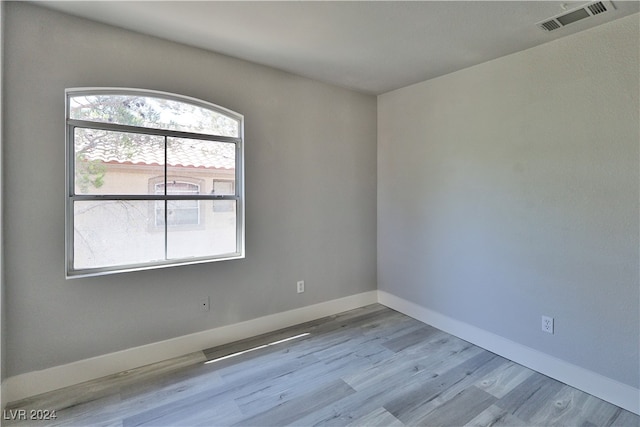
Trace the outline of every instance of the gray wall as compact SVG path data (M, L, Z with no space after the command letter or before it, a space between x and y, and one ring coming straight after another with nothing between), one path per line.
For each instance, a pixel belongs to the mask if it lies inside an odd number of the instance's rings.
M10 2L6 3L5 112L5 139L4 144L7 343L7 377L27 372L376 289L376 98L235 59L71 17L28 4ZM246 259L242 260L66 281L64 267L64 88L83 86L116 86L154 89L197 97L237 111L245 116L246 216ZM213 309L207 313L198 311L198 298L209 295ZM306 293L296 294L296 280L306 280Z
M6 365L6 360L5 353L6 349L5 340L6 340L5 299L4 295L5 291L4 270L4 251L3 244L4 240L3 227L3 173L3 121L2 113L3 109L3 68L4 46L4 13L5 3L0 1L0 384L5 379ZM0 408L4 408L4 398L0 387Z
M378 115L378 288L432 310L638 388L639 284L639 129L638 14L572 36L461 71L379 96ZM556 317L556 335L541 332L541 314Z

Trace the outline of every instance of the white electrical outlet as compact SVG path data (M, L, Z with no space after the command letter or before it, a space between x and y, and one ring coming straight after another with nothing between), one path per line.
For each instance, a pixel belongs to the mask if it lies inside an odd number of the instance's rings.
M554 318L547 316L542 315L542 331L547 333L554 334Z
M305 290L305 285L304 281L298 281L297 284L297 293L303 293Z
M208 296L207 296L205 297L204 297L199 300L200 310L204 312L209 311L210 307L210 301Z

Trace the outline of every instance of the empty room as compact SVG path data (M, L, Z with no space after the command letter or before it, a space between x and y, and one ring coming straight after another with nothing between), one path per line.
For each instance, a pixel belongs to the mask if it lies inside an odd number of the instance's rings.
M636 1L352 1L220 1L1 1L0 6L0 231L0 367L2 426L348 426L640 426L640 3Z

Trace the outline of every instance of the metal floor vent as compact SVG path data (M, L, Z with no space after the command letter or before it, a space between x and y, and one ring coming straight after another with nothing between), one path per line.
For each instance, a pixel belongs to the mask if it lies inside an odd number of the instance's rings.
M564 12L551 18L549 18L537 23L536 25L546 32L552 31L586 18L610 11L615 10L615 8L610 1L602 0L598 1L595 1Z

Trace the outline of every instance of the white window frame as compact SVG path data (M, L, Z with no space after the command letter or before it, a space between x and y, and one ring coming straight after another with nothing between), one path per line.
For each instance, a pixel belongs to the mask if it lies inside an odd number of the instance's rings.
M245 258L244 151L244 117L236 112L196 98L159 91L127 88L69 88L65 90L66 136L66 205L65 220L66 278L97 276L116 273L162 268L181 265L187 265ZM74 269L74 202L79 201L104 201L107 200L165 201L170 200L231 200L236 203L236 252L204 257L177 259L168 259L143 263L94 268ZM216 141L235 144L235 195L200 194L196 195L100 195L77 194L75 190L75 157L74 128L84 128L139 133L168 137L187 138ZM238 136L234 137L115 124L81 120L70 118L70 98L85 95L127 95L160 98L191 104L207 109L231 118L238 122ZM168 178L165 166L164 179Z

